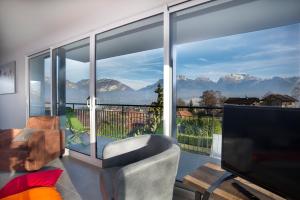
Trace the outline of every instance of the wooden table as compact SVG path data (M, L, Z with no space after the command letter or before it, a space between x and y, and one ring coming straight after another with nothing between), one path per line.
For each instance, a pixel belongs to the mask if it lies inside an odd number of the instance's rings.
M262 188L243 179L239 177L233 179L225 181L217 188L213 192L210 199L219 200L248 200L247 197L232 186L233 181L238 183L261 200L283 200L285 199ZM200 194L204 194L204 193L218 178L222 176L225 172L220 166L212 163L207 163L196 170L183 178L183 184L184 184L193 188L199 192L195 197L198 199L202 199Z

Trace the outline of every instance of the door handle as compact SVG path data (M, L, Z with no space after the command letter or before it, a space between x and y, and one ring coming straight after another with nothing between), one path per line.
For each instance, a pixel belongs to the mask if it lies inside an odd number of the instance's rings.
M86 104L89 109L90 107L90 95L86 100Z

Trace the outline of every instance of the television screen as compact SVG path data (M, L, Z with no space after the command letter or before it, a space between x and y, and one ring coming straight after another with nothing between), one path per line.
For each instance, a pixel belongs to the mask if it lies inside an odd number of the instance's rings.
M300 192L299 188L300 184L300 109L294 108L257 107L254 106L224 106L223 130L222 143L222 168L267 189L284 197L291 199L300 199Z

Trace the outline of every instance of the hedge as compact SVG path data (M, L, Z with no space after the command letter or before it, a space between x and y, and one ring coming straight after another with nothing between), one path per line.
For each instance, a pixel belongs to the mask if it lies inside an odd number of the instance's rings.
M211 137L202 137L190 135L178 134L177 139L179 143L184 144L200 147L211 148L213 138Z

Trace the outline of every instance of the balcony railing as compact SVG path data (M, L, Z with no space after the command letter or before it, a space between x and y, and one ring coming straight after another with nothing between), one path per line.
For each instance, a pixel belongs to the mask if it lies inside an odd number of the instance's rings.
M97 136L102 136L117 139L121 139L142 134L163 134L162 114L157 114L154 110L157 106L145 105L131 105L109 104L97 104L96 111L96 132ZM176 120L177 130L177 139L182 149L186 151L208 155L211 151L213 140L213 134L221 134L221 127L223 110L222 107L196 107L178 106L176 114L177 118ZM89 130L89 123L90 119L89 110L85 104L75 103L67 103L68 108L78 120L80 123L80 127ZM159 118L159 120L154 121L154 118ZM152 125L155 121L156 125Z
M181 106L177 106L176 119L176 127L177 125L176 133L177 139L179 144L183 150L195 153L210 155L211 153L213 143L214 135L220 136L222 131L222 124L223 108L221 107L194 106L193 107Z

